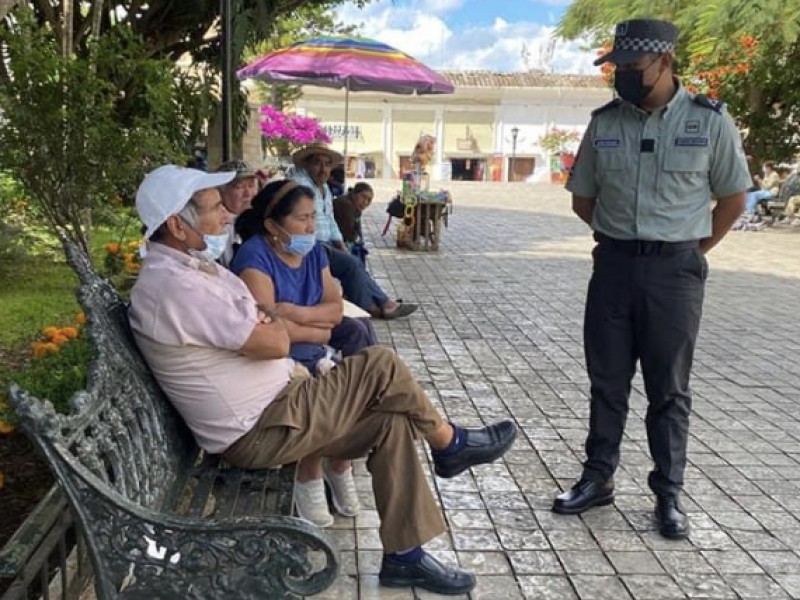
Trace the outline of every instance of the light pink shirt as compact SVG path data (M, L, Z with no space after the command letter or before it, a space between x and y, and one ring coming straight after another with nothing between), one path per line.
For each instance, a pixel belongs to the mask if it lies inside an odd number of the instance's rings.
M206 263L162 244L151 243L138 279L131 292L130 323L137 343L161 387L176 407L194 434L199 446L211 453L221 453L253 427L264 409L289 382L293 365L292 359L256 360L245 357L239 352L259 322L255 301L245 284L227 269Z

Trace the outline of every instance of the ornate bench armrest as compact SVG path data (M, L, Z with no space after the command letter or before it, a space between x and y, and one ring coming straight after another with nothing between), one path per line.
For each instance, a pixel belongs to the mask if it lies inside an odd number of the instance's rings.
M102 501L106 514L101 517L93 510L92 532L99 562L94 572L108 574L97 578L99 587L113 598L120 587L122 598L147 598L166 597L208 599L240 598L244 600L268 598L290 598L311 595L325 590L337 576L338 560L330 542L323 532L300 519L276 516L244 517L222 521L205 521L155 513L136 507L121 507ZM318 552L323 560L309 561L308 552Z

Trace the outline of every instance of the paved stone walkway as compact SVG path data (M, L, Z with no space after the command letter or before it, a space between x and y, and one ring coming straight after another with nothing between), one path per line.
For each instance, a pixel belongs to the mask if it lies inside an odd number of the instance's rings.
M438 255L394 250L393 239L381 240L385 205L377 202L366 215L366 229L373 245L369 264L382 284L399 298L420 303L422 309L408 320L377 324L382 341L393 344L447 416L463 425L477 425L500 418L513 418L522 430L514 449L502 460L448 481L431 478L451 530L428 546L442 559L475 570L479 582L472 599L568 599L800 598L800 330L797 307L800 296L800 231L782 226L762 232L733 232L709 257L711 268L694 376L694 405L685 500L694 527L689 541L674 542L659 538L652 520L652 499L645 482L650 463L643 421L646 403L641 378L635 380L614 505L593 510L581 517L553 515L549 509L554 494L570 485L579 473L588 414L587 381L583 366L581 327L591 245L588 229L570 214L568 193L553 185L452 183L456 207ZM323 598L434 598L429 593L381 589L376 581L381 555L369 479L362 463L358 483L366 510L356 520L339 518L330 533L341 551L343 573ZM394 188L378 181L376 198L387 201Z

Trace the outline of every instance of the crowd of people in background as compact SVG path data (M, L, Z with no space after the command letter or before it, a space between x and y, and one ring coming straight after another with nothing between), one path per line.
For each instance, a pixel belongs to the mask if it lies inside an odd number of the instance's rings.
M772 161L764 161L759 172L753 174L753 185L747 190L745 209L738 221L733 225L733 230L746 231L761 231L774 224L785 224L795 227L800 227L800 217L796 214L800 206L800 177L798 170L800 163L794 165L776 164Z

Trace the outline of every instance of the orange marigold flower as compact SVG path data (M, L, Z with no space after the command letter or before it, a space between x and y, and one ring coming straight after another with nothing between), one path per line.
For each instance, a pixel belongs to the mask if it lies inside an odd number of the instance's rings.
M59 347L56 343L52 342L48 342L43 344L46 354L57 354L59 351Z
M105 246L106 251L111 254L118 254L120 250L120 245L115 243L110 243Z
M38 360L42 358L48 354L48 352L46 348L46 344L43 342L34 342L31 347L32 349L32 359Z
M63 327L60 331L63 336L69 339L74 339L78 337L78 330L76 327L69 326Z
M58 349L64 344L69 341L69 338L59 333L59 334L52 337L51 340L52 345L55 345Z
M15 432L16 428L13 424L4 420L0 419L0 434L6 435Z
M84 313L80 312L76 314L75 318L75 322L79 325L84 325L86 322L86 317Z
M140 245L140 241L138 240L134 240L130 242L127 245L129 249L134 249L134 250L138 249Z
M42 329L42 333L46 338L51 339L55 336L59 334L59 329L54 326L49 326Z

